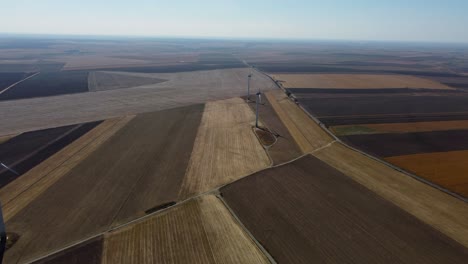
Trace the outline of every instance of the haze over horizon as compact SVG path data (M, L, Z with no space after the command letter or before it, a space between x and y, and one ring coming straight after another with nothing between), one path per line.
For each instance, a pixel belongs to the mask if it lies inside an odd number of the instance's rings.
M276 0L229 0L219 1L211 0L201 1L189 0L157 3L149 0L129 1L118 0L112 1L107 0L99 1L83 0L74 2L53 0L36 1L28 0L15 0L2 3L2 15L0 19L0 33L38 34L95 35L125 36L243 38L306 39L335 40L417 41L430 42L457 42L468 43L468 35L463 26L468 24L468 18L464 13L468 8L468 2L460 0L437 1L439 0L383 1L359 0L355 1L335 0L328 1L302 0L286 3Z

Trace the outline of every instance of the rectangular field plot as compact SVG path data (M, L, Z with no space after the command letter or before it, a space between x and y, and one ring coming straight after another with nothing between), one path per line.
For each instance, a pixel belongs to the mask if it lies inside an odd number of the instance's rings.
M468 150L468 130L450 130L448 131L420 132L408 133L390 133L382 134L360 135L354 135L341 137L343 141L348 143L368 153L381 157L387 157L414 154L434 152L440 152L460 150Z
M325 97L320 96L310 97L298 97L299 102L310 112L328 126L359 124L394 123L409 122L443 121L452 120L464 120L468 119L468 95L463 93L441 93L428 95L424 93L418 93L414 94L386 95L364 96L346 96L342 95Z
M242 222L278 263L402 263L464 263L468 256L466 248L392 204L328 165L313 157L308 156L289 164L263 171L221 189L224 198Z
M270 263L255 244L241 228L219 199L212 195L201 197L175 207L137 223L117 230L106 235L104 243L103 264L134 263L191 263L195 264L218 263Z
M436 131L459 130L468 130L468 120L456 120L454 121L423 122L392 123L374 124L348 125L338 126L334 126L330 128L336 136L343 136L363 134L399 133L422 132Z
M54 95L67 94L88 92L88 71L76 71L66 72L60 71L62 72L44 72L37 75L18 84L1 94L0 95L0 100L8 100L38 97L50 96Z
M367 89L390 88L415 88L438 89L453 89L448 86L432 80L408 75L393 75L389 74L385 75L369 74L274 74L271 76L277 80L280 80L285 88L308 88L331 89Z
M426 179L447 189L468 198L468 151L451 151L449 152L427 153L419 154L398 156L386 158L387 161L395 165Z
M0 169L0 188L5 186L31 169L59 151L66 146L88 132L101 122L93 122L91 123L56 128L24 133L15 137L0 145L0 161L19 174L15 174L2 167Z
M205 192L253 173L270 165L270 161L265 151L252 130L255 120L255 115L244 100L240 98L231 99L211 102L207 103L205 109L197 135L190 161L180 194L179 199L184 199L191 195Z
M107 230L111 227L145 215L145 212L168 202L176 201L191 153L193 144L204 106L195 104L194 106L138 115L126 124L83 160L26 205L6 221L7 229L23 235L17 244L6 253L6 260L13 262L19 259L26 260L44 255L83 239Z

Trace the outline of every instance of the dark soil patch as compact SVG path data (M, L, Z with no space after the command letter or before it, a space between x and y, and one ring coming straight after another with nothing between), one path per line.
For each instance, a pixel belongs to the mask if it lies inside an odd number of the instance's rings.
M88 71L63 71L61 72L49 72L41 73L17 85L0 95L0 100L8 100L49 96L55 95L88 92Z
M16 72L8 73L1 73L0 71L0 91L21 80L31 75L31 73Z
M20 258L25 260L50 253L66 245L106 230L111 226L116 226L146 215L145 211L157 204L164 204L177 200L180 189L191 154L198 128L204 109L204 104L138 115L84 160L6 223L9 229L18 233L28 233L28 237L23 236L16 246L10 250L6 260L14 263ZM43 212L47 208L47 215Z
M319 96L313 96L301 97L296 95L298 100L309 112L317 117L328 126L352 124L406 122L427 121L459 120L464 119L468 116L468 94L464 93L440 93L428 95L424 93L416 93L412 94L401 94L366 96L331 96L327 97Z
M0 153L1 161L19 174L15 174L5 169L0 168L0 189L59 151L101 123L100 121L88 123L81 125L69 126L38 131L25 133L11 139L0 146Z
M59 252L48 257L35 262L33 263L40 264L79 264L83 263L90 264L101 264L101 257L103 249L103 236L96 238Z
M468 130L451 130L449 131L418 132L412 133L394 133L382 134L360 135L353 135L341 137L342 140L364 151L379 157L386 157L435 152L441 152L461 150L468 150Z
M257 173L221 189L226 201L243 223L254 236L279 263L443 263L465 263L468 253L464 247L386 200L380 197L328 165L313 157L307 156L292 163Z

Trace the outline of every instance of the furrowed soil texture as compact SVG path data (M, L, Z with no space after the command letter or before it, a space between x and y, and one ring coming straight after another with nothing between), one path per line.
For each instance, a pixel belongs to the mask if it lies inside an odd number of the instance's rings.
M351 125L335 126L329 128L338 136L342 136L362 134L370 134L393 133L425 132L432 131L462 130L468 130L468 120L458 120L456 121L423 122L394 123L372 124Z
M0 100L8 100L38 97L50 96L54 95L67 94L88 92L88 72L84 71L65 72L61 71L59 72L47 72L41 73L18 84L1 94L0 95Z
M432 80L406 75L391 75L355 74L273 74L272 77L277 80L281 81L285 88L304 88L337 89L365 89L388 88L416 88L439 89L453 89L448 86Z
M468 247L468 209L465 202L419 181L392 168L338 143L334 143L329 147L325 148L312 154L357 182L419 219L450 237L466 247Z
M361 135L354 135L341 137L342 140L368 153L381 157L387 157L434 152L441 152L461 150L468 150L468 130L450 130L448 131L420 132L408 133L391 133L383 134Z
M119 229L106 235L104 243L103 263L136 263L192 263L196 264L215 263L270 263L255 244L242 229L221 202L214 196L210 195L198 198L182 204L130 226Z
M184 176L203 109L203 104L181 108L139 115L133 119L90 155L10 219L6 224L8 229L23 235L17 244L6 253L6 260L13 262L18 260L25 261L48 253L109 229L112 225L128 221L144 215L145 211L168 201L175 201Z
M44 130L40 131L24 133L12 139L5 143L0 145L0 161L19 174L12 173L4 168L0 168L0 188L5 186L31 169L59 151L98 125L101 122L93 122L91 123Z
M323 162L311 156L307 156L290 164L263 171L221 189L224 198L240 219L278 263L345 263L349 262L362 263L465 263L468 256L466 248L387 201Z
M23 175L0 190L0 200L2 203L4 220L7 221L15 215L66 174L95 150L104 142L130 120L133 117L124 117L116 119L107 120L67 146Z
M427 153L419 154L398 156L386 158L387 161L397 166L424 178L445 188L468 198L468 178L467 174L468 170L468 151L452 151L448 152Z
M270 161L265 151L251 128L255 125L255 115L244 100L240 98L227 99L229 100L216 101L207 103L205 109L197 135L190 161L180 194L179 199L183 199L195 194L202 193L214 188L233 181L269 166Z
M274 164L280 164L289 161L302 155L301 150L297 144L287 128L280 119L269 101L265 96L263 99L263 104L259 104L259 119L261 122L272 134L276 136L276 142L271 146L267 148L268 153L272 159ZM256 107L254 102L249 103L249 105L254 112ZM272 136L264 133L267 137Z

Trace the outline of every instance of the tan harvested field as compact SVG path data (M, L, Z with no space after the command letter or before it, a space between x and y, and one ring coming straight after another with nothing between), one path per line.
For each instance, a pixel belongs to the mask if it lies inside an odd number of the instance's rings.
M438 89L454 89L450 87L435 81L414 76L404 75L362 74L273 74L272 77L277 80L282 81L283 86L286 88L310 88L333 89L368 89L391 88L415 88Z
M195 142L194 148L183 184L180 192L179 199L183 199L197 193L202 193L214 188L233 181L269 166L270 161L265 151L252 130L255 120L255 116L253 112L244 100L240 98L235 98L231 99L206 103L205 109Z
M163 83L131 89L122 89L105 91L93 93L85 93L48 97L27 99L15 101L0 101L0 111L2 115L2 121L10 125L0 127L0 136L45 128L107 119L124 115L155 111L189 105L208 101L225 99L245 95L246 91L247 76L251 70L244 69L234 69L176 73L168 74L154 74L156 78L170 80ZM252 87L260 87L264 90L273 89L272 82L267 76L253 72Z
M411 177L397 171L379 162L350 149L339 143L335 143L330 146L314 153L316 157L327 163L379 195L385 199L393 203L466 247L468 247L468 209L465 202L438 190Z
M287 128L299 147L303 153L309 153L330 143L333 142L333 138L329 135L321 128L302 110L284 94L284 92L280 90L266 92L266 96L271 105L283 123Z
M151 74L147 74L146 76L133 76L128 74L124 74L117 72L105 72L97 71L95 72L90 72L88 76L88 89L93 92L100 91L129 88L161 83L168 80L160 79L155 77Z
M137 115L90 155L39 195L5 223L9 231L21 234L21 239L7 252L6 257L10 262L23 261L42 256L81 240L108 230L113 226L124 223L145 215L145 211L169 202L176 200L189 160L198 127L203 111L203 104Z
M103 258L103 263L107 264L128 263L191 263L195 264L216 263L269 263L266 258L255 244L242 229L221 202L213 195L201 197L170 209L143 221L110 233L105 236Z
M387 161L397 166L413 173L441 186L449 190L459 194L465 197L468 197L468 179L467 175L468 169L468 151L464 150L462 151L456 151L408 155L398 156L386 158Z
M422 122L393 123L369 124L347 125L334 126L330 129L342 136L349 135L361 134L363 133L367 134L386 133L403 133L420 132L435 131L460 130L464 130L468 129L468 120L457 120L453 121L444 121Z
M105 121L98 126L40 164L0 190L0 198L3 208L4 219L6 222L33 201L51 186L58 181L105 142L115 133L129 122L134 116L127 116L129 117L118 118Z

